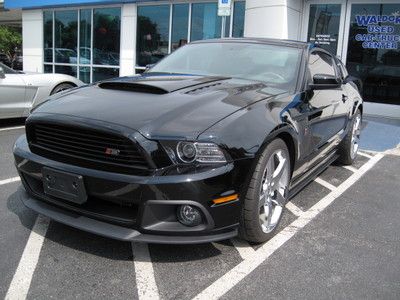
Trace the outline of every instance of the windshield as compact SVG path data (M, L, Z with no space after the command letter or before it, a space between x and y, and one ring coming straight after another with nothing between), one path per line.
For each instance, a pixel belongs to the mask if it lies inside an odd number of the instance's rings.
M281 88L290 89L294 88L297 80L298 69L301 55L301 49L290 47L251 43L227 42L222 43L208 43L190 44L180 48L159 62L159 63L149 70L149 74L153 72L201 75L212 76L222 76L254 80L264 82Z
M18 72L10 68L2 63L0 63L0 67L2 67L5 74L17 74Z

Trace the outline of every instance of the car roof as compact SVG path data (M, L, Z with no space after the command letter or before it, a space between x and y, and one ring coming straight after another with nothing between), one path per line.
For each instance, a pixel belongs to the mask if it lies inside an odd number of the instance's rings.
M243 38L228 38L214 39L202 40L191 42L194 43L223 43L230 42L251 43L266 44L273 45L277 45L294 47L306 49L304 48L314 48L315 46L314 44L307 42L292 40L279 39L263 38L253 38L245 37Z

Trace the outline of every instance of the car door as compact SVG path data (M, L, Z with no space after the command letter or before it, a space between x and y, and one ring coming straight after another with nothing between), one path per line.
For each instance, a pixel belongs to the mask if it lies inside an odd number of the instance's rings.
M12 73L8 69L3 67L4 72L5 71L4 78L0 78L0 118L8 118L21 117L23 112L26 107L25 91L26 91L25 83L21 76L16 73Z
M312 137L311 142L310 149L312 153L317 154L323 150L327 146L334 143L339 138L337 134L345 127L345 111L343 103L347 100L347 95L342 86L334 88L328 89L309 90L307 98L308 108L308 126ZM312 83L314 75L319 74L334 75L340 83L341 81L336 66L334 58L328 53L320 49L311 51L308 63L309 83Z

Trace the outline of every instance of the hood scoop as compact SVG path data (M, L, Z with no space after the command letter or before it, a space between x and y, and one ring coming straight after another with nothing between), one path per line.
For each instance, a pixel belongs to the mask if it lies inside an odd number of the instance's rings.
M111 81L107 82L102 82L98 84L98 88L99 87L103 89L107 89L124 91L139 92L137 93L155 94L160 95L169 93L169 91L160 87L151 85L149 84L144 84L133 82L126 82Z

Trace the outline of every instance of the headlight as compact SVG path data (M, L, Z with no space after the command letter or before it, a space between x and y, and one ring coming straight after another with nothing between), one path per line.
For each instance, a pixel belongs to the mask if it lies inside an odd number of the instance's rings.
M176 151L173 151L170 146L164 145L167 153L173 162L177 162L176 156L180 162L186 163L198 162L201 163L222 163L226 162L226 158L223 152L217 145L212 143L194 142L189 142L183 141L176 144Z

